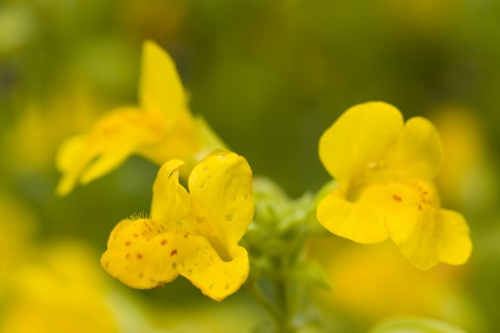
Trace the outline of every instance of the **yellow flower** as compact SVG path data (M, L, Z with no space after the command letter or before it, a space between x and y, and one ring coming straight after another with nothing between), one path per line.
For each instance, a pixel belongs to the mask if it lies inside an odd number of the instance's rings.
M187 278L205 294L218 302L238 290L247 277L249 268L247 251L237 244L245 233L253 217L253 203L251 189L251 169L244 158L233 153L219 150L207 156L193 169L188 181L189 192L178 183L179 169L184 163L179 160L171 160L162 166L153 187L151 218L126 219L120 222L111 233L108 243L108 248L101 260L103 268L111 275L130 287L141 289L153 288L174 280L179 274Z
M436 266L429 270L423 271L412 266L398 253L394 249L394 245L387 242L369 246L364 246L330 236L312 240L308 245L309 256L318 261L325 273L325 277L328 283L332 288L327 290L318 288L312 292L312 297L325 309L338 308L358 322L368 323L372 324L385 318L397 316L431 316L435 318L462 324L469 323L473 317L467 303L464 293L464 286L466 282L468 273L467 266L452 266L441 264ZM451 307L455 311L448 311Z
M215 148L220 148L222 144L202 119L193 118L187 106L187 97L172 60L160 47L148 40L144 44L139 93L139 107L120 107L101 118L88 133L71 137L62 143L56 159L56 165L63 175L57 187L57 194L64 195L69 193L77 182L85 184L108 173L117 168L132 154L138 154L160 165L170 159L178 158L192 163Z
M76 332L120 332L119 323L111 306L109 298L111 291L104 282L102 271L96 269L93 251L85 244L70 240L59 240L44 248L37 248L36 257L21 262L15 267L9 271L11 275L10 281L5 284L9 292L2 310L2 320L0 326L0 331L17 333L30 332Z
M452 264L462 264L469 258L472 246L469 236L469 229L465 220L459 213L440 208L440 202L434 180L441 164L442 149L439 136L435 128L428 120L419 117L413 118L404 123L401 113L393 106L378 101L355 106L345 112L321 137L319 145L319 155L326 169L338 181L338 187L319 203L317 213L318 221L332 233L362 243L378 243L390 238L409 261L418 268L427 269L441 262Z

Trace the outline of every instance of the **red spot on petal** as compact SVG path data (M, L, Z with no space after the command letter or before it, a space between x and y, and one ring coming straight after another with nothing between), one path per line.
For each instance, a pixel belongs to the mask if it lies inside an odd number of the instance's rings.
M396 194L394 194L393 197L394 201L401 202L402 200L401 196L400 196Z
M177 254L177 250L175 249L171 251L170 255L172 256Z

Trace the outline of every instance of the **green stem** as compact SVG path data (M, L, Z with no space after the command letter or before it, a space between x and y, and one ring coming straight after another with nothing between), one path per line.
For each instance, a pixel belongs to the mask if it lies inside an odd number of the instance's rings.
M256 282L252 282L250 289L250 292L255 301L262 306L262 307L269 315L272 320L278 331L283 327L283 317L276 307L262 292L258 286Z
M278 308L281 314L281 321L279 329L279 332L290 332L290 327L289 323L290 315L289 311L290 311L287 286L285 278L279 276L274 282L275 295L277 308Z

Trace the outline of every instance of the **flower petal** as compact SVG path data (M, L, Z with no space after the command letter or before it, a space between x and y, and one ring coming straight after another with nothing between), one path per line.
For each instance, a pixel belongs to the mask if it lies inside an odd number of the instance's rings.
M387 150L396 140L403 126L403 119L399 110L388 104L380 102L372 102L354 106L346 111L321 137L319 145L319 153L321 161L330 174L339 182L341 188L347 188L351 179L364 172L366 168L377 165L381 154Z
M470 256L472 249L472 243L469 234L469 228L463 216L456 212L443 209L439 211L437 218L438 252L439 260L443 262L455 265L459 265L465 263Z
M339 190L335 190L334 192L323 199L319 204L317 210L317 217L319 222L328 230L334 234L363 244L378 243L384 241L388 236L384 222L378 215L373 212L376 211L375 204L369 200L361 200L358 202L350 202L346 200L340 195Z
M157 127L155 119L144 113L140 112L135 108L128 107L117 109L103 117L97 122L88 134L69 138L61 145L56 158L58 167L64 176L58 188L58 194L68 194L78 180L85 184L110 172L122 164L132 153L136 152L141 145L147 145L156 142L161 135L161 130Z
M209 155L205 158L193 169L188 182L190 194L197 212L199 233L207 237L219 254L226 259L230 259L232 249L244 235L253 217L253 208L251 170L246 160L234 153L220 150Z
M194 123L197 136L200 140L202 148L196 155L195 158L197 162L201 161L205 156L217 149L227 149L227 146L225 144L218 136L203 117L199 116L194 118Z
M408 119L398 139L393 151L389 154L388 163L394 178L416 178L427 181L433 181L437 174L441 165L442 153L442 144L438 133L435 127L429 120L419 117Z
M129 287L140 289L150 289L171 281L177 277L178 255L177 257L178 242L183 236L168 230L160 223L147 219L139 219L135 220L122 220L111 233L108 243L108 248L101 258L101 265L110 275Z
M143 48L142 63L139 93L140 106L144 111L157 116L165 122L165 129L167 130L173 127L182 111L186 109L186 98L184 89L178 75L174 62L166 52L154 42L150 41L145 41Z
M201 145L195 129L195 121L192 115L187 112L181 112L178 118L177 123L165 133L160 140L152 145L147 145L139 147L138 154L146 158L159 165L161 165L167 161L173 159L180 159L187 163L187 169L190 171L194 166L193 155L201 149Z
M195 229L189 226L188 219L190 214L192 214L192 208L191 199L185 188L179 184L179 168L185 164L180 160L172 160L165 163L160 169L153 186L153 194L151 210L152 219L156 221L162 221L163 223L184 231L192 231Z
M436 191L431 185L421 181L415 181L410 183L404 184L393 183L387 184L378 184L371 187L370 190L379 197L379 210L386 213L385 222L390 237L404 256L416 267L422 269L428 269L435 265L440 261L439 248L440 239L439 202Z
M78 181L81 173L88 162L87 159L82 159L82 154L88 145L88 135L76 135L64 140L59 147L56 157L56 167L62 174L56 189L56 193L61 196L66 195L72 191Z
M205 237L194 235L188 235L183 243L184 247L179 252L182 257L182 261L178 267L179 274L187 278L207 296L217 301L220 301L237 291L246 280L249 272L249 264L247 251L242 247L239 246L234 249L232 261L223 261Z

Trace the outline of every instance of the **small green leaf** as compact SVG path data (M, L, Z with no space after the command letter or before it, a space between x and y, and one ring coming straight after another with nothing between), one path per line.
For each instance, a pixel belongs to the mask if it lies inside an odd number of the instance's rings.
M400 319L395 319L384 322L372 329L369 333L466 333L466 331L456 327L444 322L432 319L414 318L398 318Z

